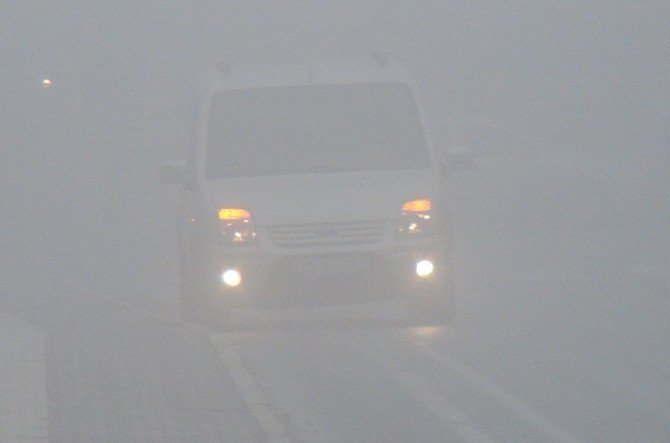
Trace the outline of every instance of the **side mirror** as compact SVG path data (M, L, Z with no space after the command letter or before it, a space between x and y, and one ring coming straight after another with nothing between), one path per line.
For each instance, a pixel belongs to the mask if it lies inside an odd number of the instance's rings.
M180 184L185 185L187 182L186 169L184 164L176 162L177 163L168 163L161 166L159 170L159 176L161 183L166 184Z
M460 171L472 170L476 169L475 156L473 151L469 147L461 146L450 146L447 150L445 158L445 166L447 170L451 172Z

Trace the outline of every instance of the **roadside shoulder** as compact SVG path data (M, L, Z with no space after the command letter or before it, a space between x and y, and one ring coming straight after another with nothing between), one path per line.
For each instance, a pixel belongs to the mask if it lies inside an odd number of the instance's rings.
M46 441L48 437L48 417L44 355L45 334L25 321L0 309L0 380L0 441Z

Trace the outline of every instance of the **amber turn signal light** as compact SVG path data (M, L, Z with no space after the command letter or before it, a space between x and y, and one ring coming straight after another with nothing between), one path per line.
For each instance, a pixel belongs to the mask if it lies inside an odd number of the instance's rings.
M427 199L421 199L409 201L403 204L402 209L403 212L431 212L431 201Z
M245 220L250 220L251 216L250 212L244 209L236 208L221 208L218 214L220 220L228 221Z

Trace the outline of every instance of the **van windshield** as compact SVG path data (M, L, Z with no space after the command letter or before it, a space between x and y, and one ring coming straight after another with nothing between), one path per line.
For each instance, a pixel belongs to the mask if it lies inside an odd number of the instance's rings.
M217 178L322 173L349 171L395 170L429 168L429 158L421 124L411 90L405 84L351 84L298 86L229 91L215 95L212 100L208 130L206 169L207 178Z

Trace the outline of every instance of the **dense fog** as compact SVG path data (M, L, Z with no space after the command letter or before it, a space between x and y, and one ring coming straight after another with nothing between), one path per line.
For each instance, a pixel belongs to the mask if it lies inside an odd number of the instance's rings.
M670 438L670 299L670 150L670 7L664 2L548 2L526 1L457 2L323 1L222 2L73 0L68 2L8 1L0 3L0 118L1 310L47 336L44 346L48 438L54 441L128 440L260 440L277 437L246 399L229 361L242 361L262 393L286 434L296 441L509 440L661 441ZM445 186L453 240L450 252L457 310L453 323L429 331L378 321L379 309L345 304L242 312L241 330L224 332L188 323L163 334L154 316L178 321L179 268L175 233L180 187L160 184L159 167L166 162L184 160L184 149L192 143L201 74L211 68L330 62L373 59L379 53L401 67L415 87L426 136L438 156L466 147L475 166L450 173ZM75 385L85 400L76 401L59 391L60 377L86 378L88 357L103 361L112 354L105 395L91 395L86 385ZM174 395L199 405L222 402L200 414L195 407L174 428L167 424L179 410L174 399L155 400L150 393L180 382L187 374L202 384ZM152 428L110 419L104 412L125 407L113 380L141 391L127 416L157 414ZM258 122L257 144L282 137L258 114L243 114L244 97L220 113L222 121ZM464 393L472 380L519 422L487 409L489 402ZM153 317L128 327L150 341L107 333L139 312ZM269 171L280 167L282 150L251 157ZM88 422L65 417L81 405L102 411ZM136 356L154 352L167 364L155 373ZM413 357L417 349L448 356L449 368L442 373L433 357ZM125 305L120 315L90 304L95 297ZM252 429L232 434L214 432L214 421ZM196 328L187 354L169 351L186 346L179 328ZM324 94L310 100L329 102L323 112L347 106ZM300 293L304 299L328 289L329 280ZM298 114L320 122L316 106ZM10 375L0 373L3 386L16 386ZM7 430L11 404L0 409ZM210 342L240 354L212 351ZM347 141L356 138L354 123L348 124ZM279 99L292 109L294 93ZM76 341L85 334L107 340ZM326 136L319 130L304 145ZM252 124L239 140L251 140ZM342 322L319 322L334 315ZM398 392L385 388L387 378Z

